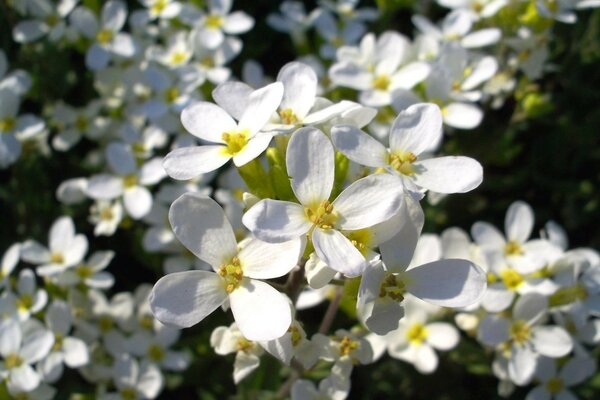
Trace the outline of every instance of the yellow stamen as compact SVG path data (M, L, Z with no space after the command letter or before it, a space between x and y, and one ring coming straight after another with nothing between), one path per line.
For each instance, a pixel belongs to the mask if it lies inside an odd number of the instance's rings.
M279 111L279 115L283 123L287 125L293 125L297 124L299 120L297 116L291 108L289 108Z
M222 133L222 140L226 143L226 148L224 148L225 153L230 156L234 156L244 149L249 140L250 133L247 129L242 131L232 132L226 132Z
M114 36L114 32L110 30L106 29L102 29L104 30L100 30L97 34L96 39L100 44L105 45L112 41L112 40Z
M383 280L380 286L379 298L384 298L386 297L398 302L402 302L404 298L403 294L406 292L404 283L399 276L392 274L388 274Z
M373 79L372 84L374 88L379 90L386 91L387 91L391 83L391 82L390 78L386 75L379 75Z
M205 24L207 28L216 29L222 27L224 22L223 18L219 15L216 15L212 14L214 15L209 15L206 17Z
M218 274L223 278L225 290L229 293L231 293L240 286L243 278L243 270L240 261L237 257L233 257L229 264L226 264L220 267Z
M419 345L423 343L427 337L427 330L423 324L417 323L413 323L407 330L405 336L410 343L414 345Z
M500 276L506 288L512 291L516 291L521 285L524 281L524 277L516 271L512 269L505 269L500 272Z
M526 321L522 320L518 320L513 322L510 328L510 335L513 341L519 344L524 344L529 340L531 335L529 326L527 325Z
M395 152L388 155L388 164L393 168L400 173L404 175L410 176L414 175L414 168L412 164L417 160L417 156L411 152L405 152L400 150Z
M331 229L334 225L338 218L338 214L334 211L333 206L328 200L324 200L317 205L310 207L305 208L305 214L308 219L313 223L313 226L316 226L322 229Z

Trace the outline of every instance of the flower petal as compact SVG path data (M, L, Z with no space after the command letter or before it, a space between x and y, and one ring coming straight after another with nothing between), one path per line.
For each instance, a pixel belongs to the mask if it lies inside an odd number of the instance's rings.
M239 121L239 129L248 129L253 134L261 130L277 109L281 101L283 94L283 85L279 82L275 82L253 92L249 95L247 105Z
M167 154L163 161L163 166L170 177L179 180L188 180L198 176L198 175L213 171L219 168L227 162L232 157L224 152L225 147L218 145L210 146L199 146L187 147L176 149Z
M573 341L570 335L562 327L556 326L539 326L532 329L532 336L531 340L537 352L547 357L558 358L567 355L573 348Z
M361 275L365 269L369 267L369 264L362 255L343 234L333 228L327 230L316 228L312 234L312 242L318 257L331 268L349 277L355 277Z
M447 351L457 346L460 339L459 333L455 327L447 323L437 322L426 325L427 336L426 341L437 350Z
M469 157L455 156L446 156L418 161L413 164L415 171L414 179L416 184L424 188L439 193L464 193L472 190L479 186L483 179L483 169L479 162Z
M258 238L266 242L277 243L285 242L299 237L307 233L310 229L312 225L307 218L303 207L298 204L284 201L266 199L260 201L249 209L244 215L242 219L243 224Z
M287 242L272 244L256 239L252 239L244 245L238 256L242 266L244 276L257 279L268 279L280 277L288 273L295 266L303 252L305 245L305 239L298 238Z
M526 203L522 201L517 201L512 203L507 212L505 220L505 232L508 239L513 240L519 243L525 243L530 236L534 223L534 214L532 208Z
M283 97L280 107L281 110L291 109L297 117L301 120L308 114L314 103L317 91L318 78L314 70L306 64L298 62L292 62L285 65L280 71L277 77L277 81L282 82L284 87Z
M195 136L201 139L216 143L224 143L222 136L223 133L233 131L237 129L237 125L228 113L220 107L212 103L206 102L199 102L186 107L181 114L181 121L186 130Z
M420 103L409 107L398 115L392 125L389 138L391 151L396 151L411 152L418 156L424 151L430 148L441 140L442 132L442 115L438 106L434 104L424 103Z
M154 286L149 298L150 307L155 317L162 323L183 328L193 326L202 320L224 303L227 297L222 278L217 273L195 270L169 274L161 278Z
M372 137L354 126L350 125L336 125L331 130L331 137L335 147L351 160L361 165L372 167L383 167L387 165L387 158L388 154L387 150L382 144Z

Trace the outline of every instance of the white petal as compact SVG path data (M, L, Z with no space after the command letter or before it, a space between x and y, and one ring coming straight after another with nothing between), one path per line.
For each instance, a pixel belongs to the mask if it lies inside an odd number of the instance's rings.
M487 290L482 299L481 305L486 311L494 313L503 311L510 307L515 296L514 292L507 289L503 283L495 283L488 286Z
M206 48L211 49L215 49L221 45L224 40L224 34L220 29L204 28L198 31L198 39Z
M415 361L415 366L419 372L426 374L431 373L437 369L438 361L437 355L430 346L425 345L417 346Z
M32 364L44 358L49 352L54 343L54 336L49 330L39 330L24 338L23 344L19 354L27 364Z
M119 33L115 35L110 46L111 51L115 54L122 57L128 58L133 56L136 52L136 45L132 37L128 34L123 33Z
M471 234L478 245L484 249L488 249L493 250L503 249L506 243L504 237L500 231L494 226L488 223L484 222L476 222L473 226L471 230Z
M475 160L469 157L455 156L447 156L445 157L433 158L420 161L414 163L415 174L414 177L415 183L420 186L438 193L464 193L472 190L479 186L483 179L483 170L481 165Z
M281 102L283 94L283 85L279 82L275 82L253 92L249 95L247 106L239 121L239 129L248 129L253 134L261 130L271 117L278 107Z
M272 138L272 134L268 133L259 133L259 134L251 138L241 151L236 154L233 158L234 164L238 167L242 166L246 164L259 156L263 152L267 149Z
M136 386L137 391L145 398L152 399L156 398L161 390L163 385L163 376L159 368L154 364L143 364L140 372L140 376Z
M175 273L164 276L153 287L149 300L151 309L154 315L158 320L167 325L172 325L182 328L193 326L205 318L224 303L227 297L222 278L217 274L212 272L195 270Z
M563 379L566 386L572 386L581 383L597 370L595 360L589 357L575 357L570 359L562 368L560 372L560 377Z
M125 190L123 195L125 210L126 208L128 214L134 219L139 219L148 214L151 210L153 199L151 193L145 187L139 186L134 186Z
M291 109L301 120L308 114L314 103L317 90L318 79L316 74L312 68L306 64L298 62L292 62L285 65L278 74L277 81L282 82L284 86L284 92L280 107L281 110Z
M32 240L28 240L23 243L21 250L21 257L24 261L35 264L39 264L46 263L50 262L50 252L42 245Z
M68 337L63 339L63 345L64 358L65 364L71 368L77 368L87 364L89 360L89 355L87 346L84 341L78 338L72 337Z
M526 385L531 379L535 371L536 361L535 354L526 346L521 346L513 345L512 350L512 354L508 366L508 370L511 380L518 385Z
M344 230L355 230L362 229L383 222L393 217L399 211L402 204L403 195L403 187L402 183L397 177L387 174L374 174L358 180L353 183L338 196L333 203L333 210L340 215L334 225L338 228Z
M391 88L396 89L412 89L417 84L425 80L431 72L431 66L425 62L413 62L404 66L393 75L391 81Z
M460 339L459 333L455 327L447 323L437 322L437 323L426 324L427 336L426 341L437 350L447 351L456 347Z
M316 228L312 234L312 242L318 257L331 268L349 277L355 277L361 275L365 269L369 267L369 263L365 259L360 252L343 234L333 228L327 230Z
M505 232L508 239L513 240L519 243L525 243L530 236L534 223L534 216L532 208L526 203L522 201L517 201L512 203L507 212L505 220Z
M206 102L199 102L185 108L181 115L181 121L185 129L197 137L215 143L224 143L222 137L222 133L234 131L238 126L228 113L220 107L212 103Z
M237 384L246 377L257 368L259 367L260 363L260 358L254 354L249 354L239 351L241 352L237 352L234 363L234 370L233 375L234 379L234 383Z
M463 37L461 41L461 45L466 48L475 48L487 46L495 43L499 41L501 37L501 31L496 28L489 28L472 32Z
M169 213L169 220L176 236L184 246L199 258L216 268L230 261L237 253L237 243L233 230L222 209L214 200L196 193L187 193L178 198L171 206Z
M527 293L518 298L513 308L513 320L522 320L527 322L531 325L540 319L546 313L548 306L548 301L546 297L537 293Z
M354 126L350 125L336 125L331 130L331 137L335 147L351 160L361 165L372 167L383 167L387 165L387 161L388 153L386 148L382 144L372 137Z
M249 209L244 215L242 219L243 224L258 238L266 242L277 243L285 242L299 237L307 233L312 226L305 214L304 208L298 204L284 201L266 199L260 201Z
M119 31L125 23L127 15L127 11L125 3L119 0L112 0L107 2L102 9L102 25L106 28L111 30L115 32Z
M557 358L567 355L573 349L573 341L571 337L562 327L556 326L539 326L532 329L532 336L531 340L537 352L548 357Z
M36 20L26 20L20 22L14 27L13 32L13 38L16 42L21 43L28 43L36 40L40 38L48 32L48 25L40 21Z
M307 127L298 130L293 134L288 144L286 159L288 175L290 176L293 190L300 202L306 206L314 206L329 198L333 186L335 162L333 146L327 137L318 129Z
M254 25L254 21L252 17L241 11L235 11L227 16L223 26L223 31L229 34L238 34L246 32L250 30Z
M86 52L85 63L88 68L93 71L101 70L107 66L110 60L110 53L105 49L97 44L93 44Z
M445 124L452 127L462 129L471 129L476 127L480 124L483 117L483 113L481 109L474 105L465 103L453 103L446 105L443 109L443 119Z
M9 376L9 380L6 385L11 388L15 389L20 392L29 392L35 389L40 383L40 377L37 372L35 372L31 366L27 364L24 364L19 367L12 369Z
M167 154L163 161L163 166L170 177L179 180L188 180L196 177L201 174L207 173L215 170L219 168L232 158L224 151L226 147L219 145L212 146L199 146L187 147L176 149Z
M44 382L53 383L57 381L62 375L64 370L63 361L63 354L60 352L52 352L46 357L38 363L38 371L43 377Z
M109 200L120 196L123 192L123 181L121 178L106 174L101 174L92 176L89 181L86 190L86 194L93 199L102 199Z
M257 280L247 279L242 284L229 295L230 306L237 324L244 337L253 341L266 341L275 339L281 337L288 329L291 323L291 309L287 298L275 289L266 283Z
M486 287L486 274L481 268L466 260L452 259L447 259L425 264L406 271L407 280L406 285L407 291L419 298L437 305L445 307L463 307L479 301L483 295Z
M442 135L442 117L439 107L434 104L423 103L410 106L399 114L393 123L390 133L390 150L397 151L411 152L417 155L428 149L439 142Z
M163 162L162 157L156 157L144 163L140 169L139 176L139 183L144 186L149 186L154 185L161 181L166 175L165 170L162 164Z
M246 243L238 255L243 271L244 276L257 279L267 279L276 278L284 275L291 271L298 261L305 247L305 239L297 239L281 243L274 244L261 241L257 239L252 239Z
M239 121L248 105L250 95L253 91L252 87L251 87L245 83L241 82L228 81L216 87L212 92L212 96L216 103L224 109L228 113Z
M22 332L20 328L19 323L14 320L10 319L6 319L0 323L0 355L5 357L12 353L17 353L21 346L22 336Z

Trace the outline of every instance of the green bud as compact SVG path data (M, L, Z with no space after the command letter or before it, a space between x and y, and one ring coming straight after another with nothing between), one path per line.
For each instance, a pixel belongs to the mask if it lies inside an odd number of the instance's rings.
M278 148L270 148L266 150L266 155L269 166L269 177L276 196L279 200L293 201L295 198L288 175L287 170L285 156Z

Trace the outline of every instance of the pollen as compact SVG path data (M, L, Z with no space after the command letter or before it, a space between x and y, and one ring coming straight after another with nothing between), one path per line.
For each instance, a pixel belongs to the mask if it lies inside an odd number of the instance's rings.
M100 219L104 221L109 221L113 219L114 217L114 215L112 209L109 207L105 207L100 210Z
M128 175L124 177L123 178L123 184L125 188L131 188L137 185L138 181L138 180L137 176L132 174L133 175Z
M395 301L399 302L403 301L404 297L405 289L405 285L398 275L390 274L385 277L380 286L380 290L379 295L380 298L389 298Z
M500 276L504 284L509 290L514 291L518 289L524 281L524 277L516 271L512 269L505 269L500 272Z
M93 270L90 266L81 264L75 270L75 272L80 279L84 280L88 278L93 275Z
M222 133L222 139L226 145L225 151L227 155L234 156L244 149L248 142L250 134L248 130L241 130L243 131L231 132L226 132Z
M514 342L521 345L527 342L530 338L531 334L530 329L525 320L518 320L514 321L510 328L509 333L510 331L510 336Z
M172 53L170 57L169 62L171 65L178 65L184 62L187 58L187 54L183 51L176 51Z
M254 343L244 338L245 337L241 337L237 340L236 347L237 351L242 351L247 353L254 348Z
M388 155L388 164L393 168L400 173L404 175L410 176L414 175L414 168L412 164L417 160L417 156L411 152L397 151Z
M348 336L345 336L341 339L340 344L340 352L341 356L345 356L350 355L351 352L355 350L359 347L359 342L355 340L350 339Z
M151 10L151 14L156 16L160 14L165 9L169 2L168 0L158 0L152 5Z
M224 265L219 268L218 274L223 278L224 282L224 286L227 293L231 293L240 286L243 278L243 270L240 261L237 257L233 257L229 263Z
M405 334L406 339L413 345L420 345L424 342L427 337L427 330L423 324L419 323L413 323L407 330Z
M19 355L15 353L10 353L4 360L4 364L7 369L17 368L23 364L23 360Z
M305 208L305 214L309 221L313 223L313 226L316 226L322 229L332 229L334 225L338 218L337 214L334 210L333 205L328 200L324 200L317 206L309 207Z
M180 95L180 90L176 87L171 87L166 90L164 94L164 99L167 104L171 104L175 102Z
M22 311L26 311L30 309L33 305L33 300L32 296L28 294L25 294L21 296L16 300L16 305L19 310Z
M546 384L546 388L551 394L555 394L559 392L563 389L564 385L562 379L557 377L556 377L549 379Z
M83 115L79 115L76 119L74 123L75 127L81 132L84 132L88 130L89 124L87 117Z
M297 116L291 108L287 108L281 111L280 110L279 115L283 123L287 125L293 125L298 124L299 120Z
M112 330L114 326L114 323L112 319L108 316L101 316L98 322L100 330L104 333L108 332Z
M61 264L65 262L63 254L59 252L54 252L56 253L52 253L50 257L50 262L56 264Z
M13 117L5 117L7 118L0 119L0 132L5 133L12 131L15 128L16 124L16 119Z
M205 24L207 28L216 29L217 29L223 26L224 22L222 16L213 14L206 17Z
M379 90L386 91L388 90L391 83L391 82L390 78L386 75L379 75L373 79L372 84L374 88Z
M302 336L300 331L297 326L292 325L288 330L291 334L291 338L292 346L295 347L301 342L302 338Z
M372 235L369 229L363 229L362 230L352 231L347 235L348 238L354 246L356 248L361 252L361 254L365 255L369 248L372 239Z
M112 41L114 35L113 31L106 29L102 29L104 30L100 30L97 34L96 39L100 44L105 45Z
M147 352L149 359L155 362L159 362L163 360L165 358L166 354L162 347L156 344L153 344L148 347Z
M59 351L61 350L63 346L63 342L64 338L62 335L57 333L55 336L54 345L53 343L52 351Z
M517 241L511 240L505 245L504 252L506 256L512 256L523 255L524 253L522 247Z

